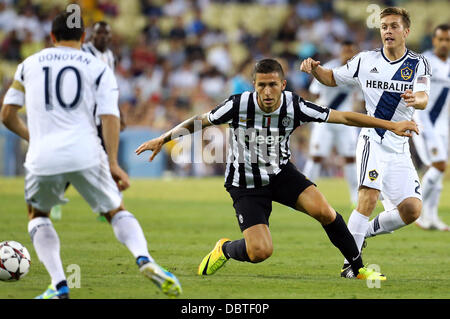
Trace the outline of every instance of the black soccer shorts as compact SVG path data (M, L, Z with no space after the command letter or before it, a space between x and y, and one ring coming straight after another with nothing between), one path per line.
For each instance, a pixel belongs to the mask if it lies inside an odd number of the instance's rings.
M268 185L258 188L240 188L232 186L226 188L233 200L233 206L235 209L237 218L241 231L258 224L265 224L269 226L269 219L272 209L272 201L294 208L294 210L299 195L308 187L315 184L308 179L300 172L296 168L291 162L288 162L277 175L274 175Z

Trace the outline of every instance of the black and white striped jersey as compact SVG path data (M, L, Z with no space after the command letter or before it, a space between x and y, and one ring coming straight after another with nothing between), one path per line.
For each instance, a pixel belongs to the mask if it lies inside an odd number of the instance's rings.
M257 92L245 92L241 94L231 96L213 110L208 113L208 119L213 125L228 124L230 129L227 162L225 174L225 187L232 186L243 188L258 188L269 184L271 177L279 173L284 165L288 163L290 156L289 140L292 133L298 126L308 122L324 122L328 120L330 110L326 108L305 100L294 93L285 90L281 97L281 106L272 113L263 112L257 103Z

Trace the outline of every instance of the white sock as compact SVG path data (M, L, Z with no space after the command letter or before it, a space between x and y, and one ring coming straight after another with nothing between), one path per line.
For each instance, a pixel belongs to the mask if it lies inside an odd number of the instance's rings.
M343 169L344 171L344 175L347 181L349 188L350 196L352 203L352 204L356 205L358 200L358 186L357 173L356 164L354 163L349 163L344 165Z
M422 192L423 204L422 217L429 220L434 220L437 216L437 208L439 204L440 197L442 189L442 184L444 173L435 168L436 167L431 166L427 171L423 177L422 182Z
M321 164L319 163L314 162L312 159L309 159L306 163L304 168L303 170L303 174L309 179L314 182L317 180L320 174L320 172Z
M442 181L444 174L433 166L431 166L424 175L422 179L422 197L425 209L423 210L422 214L424 218L429 218L432 216L428 216L429 211L433 209L434 203L430 201L430 197L434 197L433 194L435 190L442 186Z
M366 216L362 214L355 210L353 210L348 221L347 226L350 232L353 236L354 238L359 251L361 251L362 246L365 238L366 232L369 226L369 217ZM345 258L344 263L350 264L349 263Z
M148 252L147 242L141 227L140 226L134 215L127 211L121 211L116 214L112 217L111 223L114 233L117 239L128 248L135 258L140 256L144 256L149 258L151 262L155 262Z
M426 218L433 221L437 221L438 219L438 207L442 190L442 184L441 185L436 185L436 187L434 187L433 192L429 195L427 199L426 204L424 204L424 207L427 207L426 216ZM425 212L425 210L422 211Z
M55 230L50 219L43 217L37 217L28 222L28 230L33 244L39 260L43 263L51 278L53 287L56 287L57 284L66 279L60 255L60 243L58 235Z
M380 214L370 221L370 225L366 233L366 237L372 237L380 234L384 234L391 233L395 230L400 228L406 226L401 217L397 208L390 210L381 212Z

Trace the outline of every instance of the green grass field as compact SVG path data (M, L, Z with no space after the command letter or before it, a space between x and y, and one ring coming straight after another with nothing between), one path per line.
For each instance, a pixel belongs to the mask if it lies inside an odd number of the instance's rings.
M124 193L125 205L139 220L148 239L150 252L157 262L177 275L183 286L183 299L285 299L360 298L369 299L392 298L450 298L450 233L423 230L411 225L392 234L369 239L368 246L364 251L364 262L379 265L389 279L378 288L368 288L366 282L340 278L339 273L343 258L335 247L331 244L319 223L303 214L274 203L270 222L275 251L271 258L259 264L242 263L232 260L214 276L201 277L196 274L198 265L220 237L241 238L230 197L223 187L223 178L148 180L133 180L131 188ZM65 269L72 264L79 265L81 272L81 287L71 289L71 298L119 298L130 299L141 298L162 299L166 298L151 282L139 273L132 256L115 238L108 223L97 221L95 215L74 189L70 188L66 195L70 201L63 208L63 219L54 223L61 242L61 255ZM32 263L29 274L17 283L0 282L0 299L19 298L28 299L40 294L51 281L44 267L38 260L27 232L27 218L23 195L23 178L12 179L0 178L0 240L16 240L25 245L31 253ZM318 185L329 201L347 220L351 211L345 181L338 179L321 179ZM443 220L450 224L450 182L446 181L442 195L440 214Z

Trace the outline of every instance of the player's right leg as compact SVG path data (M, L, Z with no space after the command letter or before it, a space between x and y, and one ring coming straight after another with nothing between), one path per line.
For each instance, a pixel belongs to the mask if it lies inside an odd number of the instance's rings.
M352 211L347 224L349 229L355 240L358 250L362 250L366 232L369 227L369 218L376 206L380 193L382 182L382 178L381 173L383 170L382 162L378 155L378 144L370 140L369 136L361 135L358 139L356 151L356 165L358 184L359 186L357 207ZM347 259L344 262L342 275L348 269L349 263Z
M28 229L34 248L39 259L44 265L51 278L51 283L47 290L42 294L36 297L38 299L65 299L69 298L69 291L60 255L60 242L57 234L49 217L50 210L54 205L64 203L64 186L65 184L64 175L42 176L36 176L26 170L25 179L25 196L28 206L28 216L29 218Z
M270 257L273 250L272 241L269 229L269 218L272 207L272 200L270 190L266 187L262 189L241 189L234 187L230 187L226 188L233 200L233 205L236 211L236 215L241 231L243 232L244 238L232 241L226 238L220 239L216 244L213 250L204 257L198 268L198 275L212 275L219 269L223 267L228 260L232 259L243 262L247 262L258 263Z
M106 218L110 223L117 239L128 248L133 255L141 273L148 277L166 294L170 296L176 296L180 294L182 290L178 279L172 274L158 265L156 263L149 253L145 236L139 223L132 213L126 210L123 204L120 192L110 173L108 165L106 161L102 161L102 163L98 166L83 170L79 172L69 173L71 183L89 204L94 212L103 213Z

